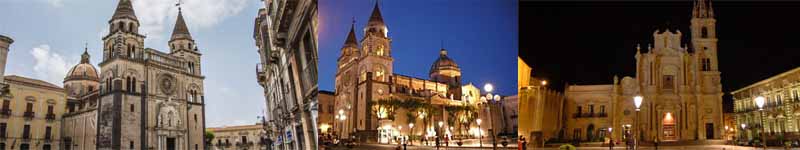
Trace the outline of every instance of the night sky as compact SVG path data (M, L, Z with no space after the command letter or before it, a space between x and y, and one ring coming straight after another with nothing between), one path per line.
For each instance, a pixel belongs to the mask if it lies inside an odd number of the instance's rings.
M502 95L516 95L516 75L516 58L518 50L518 21L518 0L463 0L456 2L444 0L387 0L380 2L381 10L384 20L388 27L388 33L392 41L392 55L394 59L393 73L427 79L431 65L439 56L439 51L443 44L448 51L448 56L456 61L462 71L462 82L466 84L471 82L480 88L486 83L491 83L495 85L495 90ZM321 90L333 91L337 60L354 16L356 21L356 34L359 41L363 38L363 30L375 4L375 0L325 0L319 2L319 41L320 63L319 82Z
M642 42L642 50L646 52L647 43L652 43L652 33L657 29L679 29L684 35L684 43L689 44L691 11L692 1L671 1L669 2L522 2L520 10L520 55L533 69L533 76L545 78L562 91L565 84L612 84L614 75L625 76L635 76L635 45ZM782 3L714 1L713 5L717 21L718 53L724 96L724 105L726 112L732 111L730 92L767 78L797 67L800 62L800 51L800 21L796 18L800 13L800 2Z

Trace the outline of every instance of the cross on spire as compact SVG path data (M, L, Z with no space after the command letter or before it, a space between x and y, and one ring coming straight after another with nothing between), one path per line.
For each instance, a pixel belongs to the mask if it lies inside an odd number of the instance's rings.
M174 5L178 7L179 13L181 10L181 6L180 6L182 2L180 1L182 0L177 0L177 3Z

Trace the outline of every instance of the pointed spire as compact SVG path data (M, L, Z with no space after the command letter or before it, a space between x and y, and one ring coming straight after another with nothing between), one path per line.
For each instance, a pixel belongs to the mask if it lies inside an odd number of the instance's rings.
M132 0L120 0L114 13L112 17L112 20L126 18L134 20L138 20L135 14L135 12L132 6L131 1Z
M348 46L357 47L358 43L356 37L354 28L355 24L355 20L354 17L351 26L351 30L350 30L346 39L345 44L346 48Z
M712 18L714 17L713 10L710 0L695 0L693 10L692 12L693 18Z
M171 38L171 40L182 39L192 39L191 35L185 22L183 17L181 8L180 7L180 3L176 4L177 7L178 5L179 11L178 16L175 24L173 32Z
M79 63L88 63L86 64L90 63L90 55L88 53L88 43L85 43L85 50L83 54L81 56L81 62Z
M376 1L375 5L373 9L373 11L369 20L368 23L377 23L383 25L384 23L381 12L379 6L379 2Z

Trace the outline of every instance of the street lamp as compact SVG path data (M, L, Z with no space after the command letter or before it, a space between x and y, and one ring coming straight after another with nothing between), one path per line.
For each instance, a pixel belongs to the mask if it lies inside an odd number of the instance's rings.
M638 127L639 129L638 122L638 114L640 110L640 107L642 103L643 99L643 97L639 95L638 95L634 97L635 110L636 112L634 124L635 125L634 132L635 135L633 135L634 137L634 149L638 149L638 136Z
M746 131L746 124L743 123L740 125L742 129L741 128L740 132L741 130L740 141L742 141L746 139L745 135L746 137L745 129Z
M490 120L490 133L492 137L493 149L497 148L496 138L496 134L494 133L494 129L493 114L491 110L491 104L495 102L499 102L500 100L500 96L491 94L494 88L492 84L488 83L484 85L484 89L487 93L486 96L482 96L481 99L486 101L487 110L490 111L488 115Z
M765 103L765 99L763 96L759 96L755 98L755 102L758 108L759 108L760 115L761 137L764 149L766 149L766 143L764 131L763 111L763 107Z
M480 125L482 121L481 119L477 119L476 122L478 126L479 140L479 147L482 147L482 132L481 127Z

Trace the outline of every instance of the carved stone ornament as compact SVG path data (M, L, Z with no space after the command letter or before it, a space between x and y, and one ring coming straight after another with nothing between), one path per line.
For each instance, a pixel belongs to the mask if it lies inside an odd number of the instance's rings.
M167 95L172 95L174 92L177 86L175 78L172 76L167 74L163 74L158 80L158 84L163 93Z

